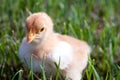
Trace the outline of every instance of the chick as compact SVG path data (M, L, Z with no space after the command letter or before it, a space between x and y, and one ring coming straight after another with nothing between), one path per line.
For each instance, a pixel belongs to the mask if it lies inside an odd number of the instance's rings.
M60 61L60 65L59 65L62 75L66 76L66 79L69 80L80 80L82 76L82 73L86 66L87 66L88 58L89 55L91 51L91 49L87 43L81 40L76 39L72 37L66 35L62 35L53 31L53 23L51 19L46 13L42 12L37 12L39 13L34 13L27 18L26 21L27 33L26 37L24 37L20 46L19 51L19 57L22 63L23 62L29 69L31 65L31 55L32 57L32 67L34 72L39 72L40 74L42 70L41 69L43 59L44 57L44 67L46 74L46 75L51 76L51 75L54 76L56 71L56 67L54 63L59 64Z

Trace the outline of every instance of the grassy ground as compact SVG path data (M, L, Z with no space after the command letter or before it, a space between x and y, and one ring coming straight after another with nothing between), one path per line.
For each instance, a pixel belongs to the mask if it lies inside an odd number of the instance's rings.
M36 79L36 80L41 78L37 72L36 74L29 70L21 64L19 59L18 56L18 49L21 41L26 32L25 27L25 20L28 15L27 11L36 12L43 11L48 13L52 18L54 23L55 31L60 33L63 34L67 34L88 42L92 48L91 60L90 58L88 67L85 72L84 70L83 76L83 80L120 80L120 8L120 0L68 0L70 1L62 0L0 0L0 80L21 80L21 79L25 80L27 79L31 80ZM45 78L44 75L41 77Z

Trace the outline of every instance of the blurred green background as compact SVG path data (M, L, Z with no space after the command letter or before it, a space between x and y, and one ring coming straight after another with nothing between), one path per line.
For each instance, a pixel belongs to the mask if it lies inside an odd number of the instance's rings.
M25 20L27 16L29 16L28 12L41 12L39 11L46 12L53 19L54 25L54 30L62 34L66 34L82 40L84 40L89 43L89 44L92 48L91 59L89 59L89 63L87 69L84 71L83 76L83 80L120 80L120 0L68 0L17 0L0 0L0 80L27 80L40 79L40 77L38 73L31 75L31 71L30 71L20 63L20 61L18 57L18 50L22 39L26 34Z

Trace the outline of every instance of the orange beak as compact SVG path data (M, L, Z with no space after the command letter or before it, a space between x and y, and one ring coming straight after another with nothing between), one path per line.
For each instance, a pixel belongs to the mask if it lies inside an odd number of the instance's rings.
M36 36L32 33L28 33L27 38L27 42L29 43L33 41L35 37Z

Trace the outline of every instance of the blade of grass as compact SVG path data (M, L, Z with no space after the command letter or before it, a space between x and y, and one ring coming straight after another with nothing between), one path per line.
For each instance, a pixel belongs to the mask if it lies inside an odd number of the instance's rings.
M19 70L19 71L15 73L15 74L11 80L14 80L17 75L19 75L19 80L22 80L21 77L22 79L21 72L23 72L23 70Z
M44 58L43 56L42 62L42 66L40 65L41 66L42 74L42 80L48 80L46 78L44 66Z
M30 72L28 76L28 79L30 80L34 80L33 73L33 65L32 60L33 62L33 56L31 56L30 59Z
M60 67L60 57L59 59L59 63L57 63L59 64L55 63L57 69L56 73L55 80L58 80L59 79Z
M78 37L75 30L71 24L69 24L69 26L74 36L74 37L78 38Z
M98 73L97 72L95 68L91 62L93 60L88 61L88 62L94 72L94 74L96 78L96 80L101 80Z
M18 73L20 74L19 75L18 80L22 80L22 73L24 71L22 71Z

